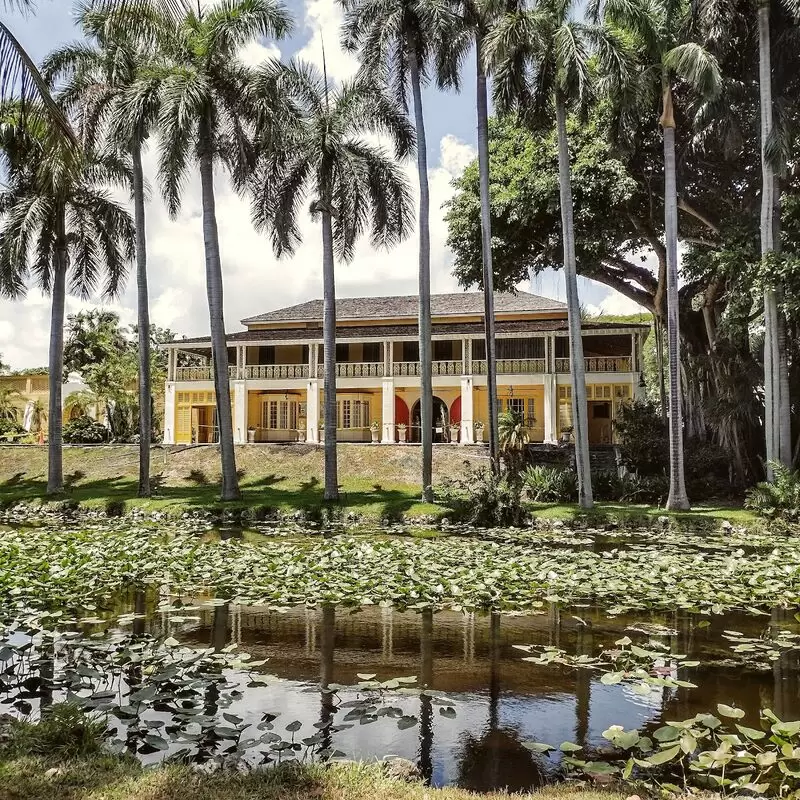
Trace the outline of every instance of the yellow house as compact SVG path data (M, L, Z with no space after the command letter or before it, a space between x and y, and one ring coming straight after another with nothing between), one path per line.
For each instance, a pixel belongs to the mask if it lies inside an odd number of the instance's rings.
M323 381L322 300L315 300L243 319L245 330L227 335L234 438L237 443L301 441L320 443ZM371 442L374 429L380 442L420 441L420 369L417 326L418 298L414 296L339 299L336 303L337 438L341 441ZM498 398L502 409L514 409L525 417L532 441L556 443L572 423L570 369L566 306L558 301L522 292L517 294L497 293L495 299ZM434 441L470 444L485 437L488 408L482 292L434 295L432 299ZM620 404L633 398L640 389L643 343L649 327L641 324L584 323L583 336L591 443L612 443L614 421ZM169 354L165 399L164 443L214 442L217 436L210 339L184 339L164 345Z
M46 419L49 397L49 377L46 371L32 373L0 375L0 389L9 391L8 400L15 410L16 421L27 431L31 431L34 426L34 409L37 403L44 409L43 425L46 433ZM82 409L65 401L74 394L90 391L88 387L77 373L71 373L62 385L63 423L82 414ZM89 409L93 416L98 416L96 406Z

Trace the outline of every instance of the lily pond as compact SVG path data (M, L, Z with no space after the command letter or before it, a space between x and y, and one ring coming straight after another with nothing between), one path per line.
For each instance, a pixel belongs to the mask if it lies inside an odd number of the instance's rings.
M427 782L478 790L526 790L567 777L645 780L671 789L692 783L775 794L800 787L800 649L800 538L733 529L700 534L661 528L651 531L508 530L322 529L275 524L247 530L214 528L211 523L44 519L34 525L9 515L0 526L0 711L33 720L55 703L70 702L107 719L109 746L153 764L168 757L213 765L255 766L293 759L409 759Z

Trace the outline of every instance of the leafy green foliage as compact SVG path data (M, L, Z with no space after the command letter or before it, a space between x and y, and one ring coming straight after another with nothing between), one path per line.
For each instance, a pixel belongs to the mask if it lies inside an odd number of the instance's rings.
M574 502L577 498L577 477L574 471L567 468L535 465L528 468L524 475L524 484L529 498L534 502L542 503L547 502Z
M87 416L81 416L66 423L63 429L63 438L65 443L70 444L96 444L108 441L109 436L109 432L107 427Z
M622 404L616 422L616 432L618 437L622 462L630 469L642 476L661 475L665 472L669 464L668 433L666 424L655 403L636 399L632 404Z
M26 434L25 430L16 420L8 418L0 418L0 438L4 438L12 441L17 439L21 435Z
M490 468L467 469L464 475L445 479L437 490L437 499L453 508L458 519L472 525L489 527L494 526L515 526L523 524L527 518L527 512L523 504L522 487L510 472L500 476L494 474Z
M795 521L800 517L800 472L792 470L781 464L773 463L773 469L774 479L773 483L760 483L746 493L745 506L755 511L761 516L772 519L779 518Z
M3 744L6 752L27 754L55 755L65 759L85 756L103 751L107 727L105 720L84 711L75 704L59 703L45 709L39 722L35 725L12 723L7 741Z

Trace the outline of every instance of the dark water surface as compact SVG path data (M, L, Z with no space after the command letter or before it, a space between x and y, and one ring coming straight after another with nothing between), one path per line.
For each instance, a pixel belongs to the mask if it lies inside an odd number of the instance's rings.
M269 659L258 671L273 676L268 686L250 689L229 709L255 725L266 711L308 726L331 717L330 695L320 692L320 686L332 683L353 687L359 673L375 674L378 681L407 675L451 699L457 715L450 719L430 697L401 697L395 704L419 719L419 725L402 731L391 717L333 733L332 745L354 759L375 759L391 754L413 760L434 785L453 784L480 791L502 788L526 791L553 777L558 768L558 755L546 758L525 748L523 742L576 742L596 754L609 746L601 733L611 725L651 730L667 719L683 719L725 703L747 711L743 722L757 727L760 708L770 708L782 719L800 719L800 689L796 655L784 655L768 669L758 670L731 664L732 652L722 633L730 628L755 637L773 628L791 629L797 626L791 613L776 610L771 618L746 615L705 618L687 614L608 617L592 607L566 610L553 606L540 615L466 615L450 612L416 614L377 607L361 609L292 609L285 613L226 604L196 608L192 599L183 598L191 610L150 611L134 623L140 632L173 637L191 646L222 648L234 644L257 660ZM630 686L604 684L590 670L530 664L514 645L547 644L578 654L595 654L626 634L644 646L651 640L668 644L672 653L688 655L702 662L699 668L674 670L673 675L699 684L697 689L652 687L644 695ZM140 594L131 609L143 612L155 605ZM338 691L344 703L358 695L355 688ZM702 618L712 622L708 627L697 627Z

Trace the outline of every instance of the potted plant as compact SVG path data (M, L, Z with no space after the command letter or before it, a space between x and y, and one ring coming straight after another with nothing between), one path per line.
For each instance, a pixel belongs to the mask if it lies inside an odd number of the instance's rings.
M474 423L475 439L476 443L483 442L483 435L485 424L479 420Z
M572 440L573 427L569 426L561 429L561 443L565 444L569 444Z
M406 443L407 429L407 425L403 423L399 423L396 427L397 428L398 440L401 443Z
M304 443L306 440L306 431L305 427L299 426L297 429L297 443Z
M460 430L460 423L449 423L450 442L453 444L457 444L458 442Z
M371 439L372 443L379 443L379 432L380 428L379 424L377 420L373 420L370 427L371 435Z
M318 427L319 433L319 442L320 444L324 443L324 428L325 426L324 419L320 419Z
M255 443L256 427L249 427L247 430L247 439L248 443Z

